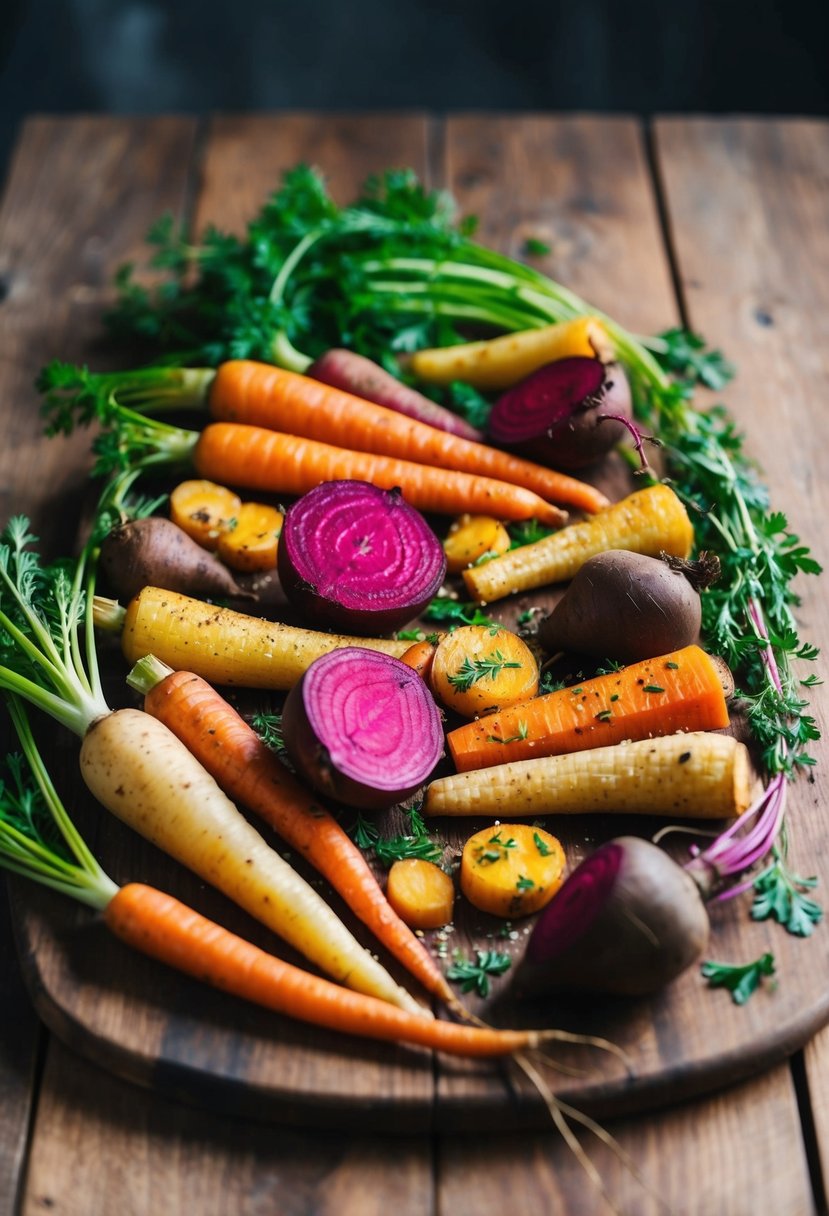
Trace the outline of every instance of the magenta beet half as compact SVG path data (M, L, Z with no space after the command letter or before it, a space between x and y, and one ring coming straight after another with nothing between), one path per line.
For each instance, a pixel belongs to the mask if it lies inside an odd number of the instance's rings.
M494 404L488 423L489 437L497 444L529 456L534 460L554 468L575 469L586 467L602 457L625 436L631 411L631 393L627 378L620 365L606 365L596 358L574 356L547 364L502 395Z
M278 573L285 593L292 604L321 626L359 634L387 633L399 629L417 617L438 591L446 575L446 559L439 540L420 513L404 501L398 490L383 490L363 481L342 480L323 483L295 502L286 513L278 549Z
M421 677L409 666L390 656L364 648L346 647L332 651L314 661L286 698L282 722L286 748L298 773L318 792L354 808L369 810L383 810L415 793L429 778L443 753L443 734L440 714L431 694Z

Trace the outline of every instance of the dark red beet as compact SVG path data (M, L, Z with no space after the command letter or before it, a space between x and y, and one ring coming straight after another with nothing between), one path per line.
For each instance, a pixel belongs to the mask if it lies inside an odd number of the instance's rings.
M547 364L501 396L494 405L489 420L489 435L494 443L526 454L537 462L561 469L577 469L585 467L602 457L630 431L631 395L627 378L619 365L608 365L589 357L571 357Z
M660 848L638 837L621 837L604 844L579 865L541 913L535 925L514 981L518 990L527 992L572 990L629 995L649 995L671 981L700 957L707 943L710 927L707 912L695 881Z
M323 483L299 499L286 513L278 549L278 572L287 598L319 625L362 635L392 632L416 618L437 592L445 577L446 563L442 546L421 515L403 500L398 490L386 491L360 481L336 481Z
M483 434L460 417L409 386L403 384L383 368L366 357L344 349L330 349L313 363L306 374L317 380L445 431L473 441L482 441Z
M354 808L369 810L384 810L416 792L429 778L443 752L443 734L440 713L424 681L413 669L393 657L366 649L350 647L335 650L314 661L286 698L282 721L285 744L296 770L320 793Z

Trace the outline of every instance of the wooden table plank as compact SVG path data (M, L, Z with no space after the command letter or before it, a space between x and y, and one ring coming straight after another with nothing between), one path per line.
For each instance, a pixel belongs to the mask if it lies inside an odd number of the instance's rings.
M36 1216L51 1208L66 1216L150 1216L183 1216L184 1212L207 1216L256 1216L277 1211L280 1216L379 1216L392 1210L399 1216L426 1216L432 1206L423 1200L431 1193L431 1148L428 1140L314 1132L310 1133L246 1122L185 1107L133 1087L85 1063L53 1039L44 1076L22 1216Z
M403 1216L450 1212L457 1216L501 1216L506 1211L519 1211L525 1216L586 1216L608 1211L557 1133L521 1135L506 1127L501 1134L473 1138L457 1133L441 1137L433 1149L428 1139L298 1132L207 1114L139 1091L81 1061L54 1040L49 1054L21 1216L39 1216L48 1207L66 1216L148 1216L177 1216L188 1210L203 1216L252 1216L278 1210L281 1216L369 1216L393 1210ZM779 1216L808 1216L814 1210L790 1078L785 1067L724 1094L692 1103L653 1119L620 1119L607 1125L655 1191L678 1216L772 1212ZM586 1136L585 1143L617 1211L652 1216L665 1211L620 1164L610 1150Z
M42 1031L24 987L14 945L4 881L0 879L0 1211L13 1213L26 1151L35 1080L35 1072Z
M792 528L827 569L829 565L829 541L824 523L827 507L826 454L829 449L829 214L829 125L802 120L689 120L669 118L656 123L656 147L689 322L715 341L737 365L738 375L723 397L747 433L749 453L758 460L773 504L787 514ZM814 773L802 776L790 792L791 863L798 873L820 876L818 896L825 905L829 873L829 834L826 829L829 752L826 693L821 687L807 694L823 738L810 749L819 761ZM758 949L774 950L781 985L775 999L782 1025L799 1022L802 978L817 975L824 980L823 1018L829 1015L829 934L823 926L806 942L776 930L773 939L758 941ZM796 613L802 638L816 644L825 656L829 642L829 607L823 579L800 577L795 585L803 600Z
M818 1199L825 1211L829 1197L829 1027L820 1032L807 1046L804 1053L804 1059L811 1115L814 1133L816 1159L814 1163L814 1171L817 1177Z

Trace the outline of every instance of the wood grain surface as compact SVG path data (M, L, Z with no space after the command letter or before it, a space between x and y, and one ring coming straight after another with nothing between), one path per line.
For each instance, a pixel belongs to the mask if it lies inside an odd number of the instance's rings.
M48 546L71 546L85 490L86 437L47 443L40 440L32 376L51 355L98 364L113 355L98 340L114 266L137 252L145 229L164 209L239 229L284 168L304 159L321 165L343 202L367 174L391 165L411 164L434 185L447 185L481 220L482 239L516 255L529 235L548 240L553 250L542 266L635 330L649 332L676 322L682 309L739 363L740 376L727 402L750 437L779 504L815 547L826 424L814 386L826 372L811 344L821 339L820 299L797 286L820 257L825 198L817 199L826 130L805 124L760 138L751 123L704 126L696 123L659 123L654 148L660 176L654 179L641 126L627 119L459 116L443 124L416 115L347 117L293 116L215 119L200 130L195 120L37 120L23 134L3 210L0 273L11 286L6 306L12 338L0 375L15 442L0 453L0 485L10 508L30 510ZM434 1062L427 1053L339 1039L254 1011L126 954L84 911L15 882L13 908L25 970L36 1008L61 1039L113 1071L161 1091L233 1113L327 1124L410 1130L545 1125L547 1115L531 1087L512 1068ZM784 1058L829 1018L826 933L806 943L787 937L779 927L750 922L745 899L716 912L715 955L741 962L773 949L781 981L738 1010L724 993L709 993L693 971L652 1002L558 1003L552 1008L517 1011L505 1000L506 982L497 986L487 1013L503 1021L532 1018L607 1035L633 1053L635 1077L582 1052L562 1052L562 1061L588 1070L558 1083L559 1091L603 1112L664 1103L747 1075ZM75 742L60 738L54 751L94 846L117 881L142 875L169 887L205 912L266 945L267 935L224 900L90 806L74 776ZM816 785L800 784L792 797L793 852L798 865L828 876L820 767ZM560 828L571 861L622 826L604 816ZM820 645L827 614L816 581L803 587L803 633ZM452 944L466 949L495 928L462 906ZM615 497L628 488L621 462L610 461L604 476ZM790 212L773 197L779 174L789 182ZM780 329L755 319L776 309L790 321ZM672 242L667 245L656 204L661 189ZM121 697L122 668L113 656L113 697ZM798 426L777 427L780 410L798 417ZM513 621L523 600L498 610ZM679 300L672 287L673 270L683 288ZM764 243L774 233L774 259ZM650 824L625 823L646 833Z
M48 1057L21 1216L41 1216L45 1210L64 1216L179 1216L190 1211L209 1216L373 1216L393 1210L401 1216L499 1216L518 1211L524 1216L605 1216L659 1216L667 1210L680 1216L809 1216L815 1212L791 1080L784 1066L721 1095L694 1101L654 1119L621 1118L606 1125L639 1174L630 1173L610 1149L586 1135L582 1139L605 1184L606 1204L556 1132L521 1134L505 1125L496 1135L470 1136L460 1131L434 1137L370 1137L357 1131L304 1133L227 1118L204 1110L188 1110L83 1063L54 1039Z

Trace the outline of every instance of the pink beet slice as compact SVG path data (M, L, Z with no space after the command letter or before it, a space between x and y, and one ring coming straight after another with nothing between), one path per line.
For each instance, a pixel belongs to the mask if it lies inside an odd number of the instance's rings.
M493 406L488 425L490 438L497 444L529 455L537 462L561 469L577 469L585 467L602 457L630 431L631 395L627 378L619 365L607 365L595 358L571 357L547 364L502 395Z
M473 441L482 441L482 433L454 413L409 386L402 383L372 360L348 350L335 348L327 351L311 365L306 374L317 380L445 431Z
M282 719L284 742L297 772L318 792L357 809L384 810L416 792L428 780L443 751L443 734L440 713L424 681L411 667L388 655L362 648L346 647L331 652L314 661L286 698Z
M446 562L442 546L420 513L404 501L398 490L385 491L362 481L345 480L322 483L291 506L285 516L278 549L278 573L287 598L317 625L367 635L391 632L413 620L436 594L446 575Z

